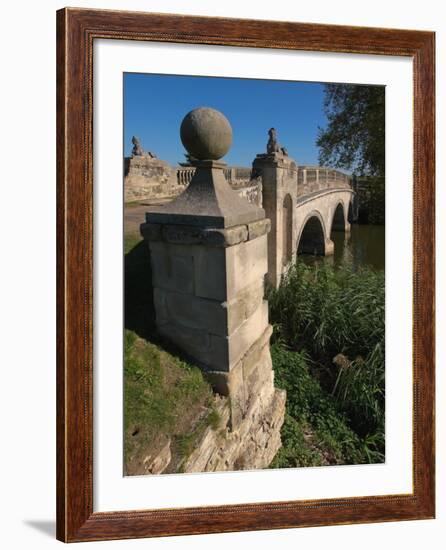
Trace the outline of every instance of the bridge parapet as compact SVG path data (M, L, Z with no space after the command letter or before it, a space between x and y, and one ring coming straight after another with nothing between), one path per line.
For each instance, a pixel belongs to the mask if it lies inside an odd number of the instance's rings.
M223 170L226 180L230 183L233 188L241 188L249 185L251 180L251 168L235 166L236 167L228 167ZM179 186L187 187L190 183L196 171L196 166L187 166L183 167L177 168L176 172L177 182Z
M299 197L318 191L328 189L341 188L352 189L351 176L334 169L323 167L315 167L299 166L298 175L297 196Z

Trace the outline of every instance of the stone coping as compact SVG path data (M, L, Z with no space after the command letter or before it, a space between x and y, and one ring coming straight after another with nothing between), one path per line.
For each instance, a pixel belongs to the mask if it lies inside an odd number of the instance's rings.
M230 247L251 240L253 240L266 234L270 231L271 223L267 217L263 219L246 224L230 227L225 229L215 228L202 228L194 226L152 223L148 222L140 225L141 234L147 241L162 241L173 244L196 245L203 245L217 247Z
M313 200L316 197L323 196L335 193L344 192L349 192L354 195L355 191L349 187L340 187L336 188L328 188L315 191L305 195L298 196L296 203L296 207L304 204L309 201Z

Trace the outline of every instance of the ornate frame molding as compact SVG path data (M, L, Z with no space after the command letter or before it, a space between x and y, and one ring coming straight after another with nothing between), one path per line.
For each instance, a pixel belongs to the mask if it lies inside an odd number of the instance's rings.
M57 538L65 542L268 529L322 525L433 518L435 505L434 408L434 145L435 136L434 69L435 34L431 32L188 16L66 8L57 12L57 412ZM413 352L414 407L413 424L413 494L174 509L93 513L93 399L92 388L93 366L93 151L92 143L93 41L98 38L300 50L407 56L414 60L414 171L413 194L414 207Z

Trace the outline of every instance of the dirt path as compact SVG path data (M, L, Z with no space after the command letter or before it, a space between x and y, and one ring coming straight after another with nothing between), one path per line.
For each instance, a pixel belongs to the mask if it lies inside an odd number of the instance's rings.
M138 204L140 205L124 206L124 234L139 234L140 230L140 224L145 222L145 214L150 211L154 209L158 205L152 204Z

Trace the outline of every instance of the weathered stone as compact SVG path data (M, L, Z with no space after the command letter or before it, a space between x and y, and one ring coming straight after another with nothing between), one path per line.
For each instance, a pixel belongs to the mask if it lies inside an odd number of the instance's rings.
M268 233L271 229L271 222L269 218L265 218L265 219L255 222L248 224L248 228L249 240L255 239Z
M230 427L231 431L236 430L240 425L247 410L247 399L244 382L242 365L240 362L229 372L228 383L230 402Z
M171 460L171 443L170 438L168 438L165 444L161 449L155 456L149 455L143 460L144 469L146 473L155 474L159 474L163 473L169 464Z
M235 331L228 337L229 347L229 369L230 371L233 367L263 333L268 325L268 306L266 301L263 301L252 315Z
M138 155L125 159L124 164L124 201L129 202L154 199L158 201L162 199L166 200L176 197L185 189L177 184L176 171L166 162L147 154L142 155Z
M259 306L263 300L264 292L264 287L263 280L258 280L246 287L231 301L226 302L223 304L227 312L227 329L229 334L236 330L246 319L250 317Z
M224 229L213 229L203 230L202 235L203 243L210 246L217 246L226 247L235 245L245 241L248 239L248 230L246 224Z
M280 152L273 152L270 154L257 156L253 163L253 171L259 174L262 180L263 200L266 216L270 220L271 228L268 234L268 281L273 287L278 287L285 267L294 261L296 253L295 245L296 239L296 203L298 179L298 172L297 165L293 159Z
M224 165L214 160L201 160L189 186L183 194L168 204L147 213L143 234L156 239L150 241L156 322L159 333L169 339L205 372L217 392L228 397L222 427L226 434L223 439L210 428L203 435L199 455L181 465L185 471L207 471L245 467L267 466L280 445L280 425L283 420L283 399L275 392L269 344L268 306L263 297L263 282L267 269L267 233L270 225L262 210L243 200L228 186L223 173ZM199 135L192 139L202 140L208 155L211 150L211 138ZM271 408L274 399L279 403L278 411ZM197 158L213 158L199 156L195 150L189 153Z
M267 236L265 235L251 241L247 241L236 246L226 249L226 266L227 274L226 278L227 294L227 299L231 300L242 290L256 281L262 280L267 271L267 249L266 251Z
M257 309L239 328L229 335L224 336L211 333L208 326L195 320L190 316L187 320L174 318L170 313L168 318L164 316L165 309L157 309L157 326L160 333L180 347L208 370L216 370L228 372L236 365L239 360L253 344L259 335L263 333L268 324L267 302L263 302ZM160 311L160 317L158 317L158 311Z
M196 296L202 297L223 302L227 300L227 254L229 249L217 247L209 247L201 246L194 249L194 292Z
M223 303L218 301L202 299L191 294L179 293L166 290L156 287L154 290L154 302L156 313L156 320L158 324L163 324L174 319L176 324L196 330L204 329L213 334L224 336L228 335L228 312Z
M212 370L204 370L204 375L206 379L212 387L213 391L220 395L225 397L229 396L229 373L220 371Z
M232 143L232 129L230 124L226 117L220 112L214 109L205 107L200 107L189 112L184 118L181 125L180 132L181 141L187 150L195 159L204 160L217 160L223 157L228 151Z
M248 377L253 368L257 366L260 361L261 356L265 347L269 348L269 341L272 334L272 329L271 325L267 325L267 326L263 332L252 346L242 358L244 372L246 377Z
M264 218L264 210L244 200L240 200L238 193L231 188L224 175L223 170L226 166L224 163L216 161L202 161L197 164L197 168L190 184L185 191L171 202L152 209L147 215L147 222L175 225L179 224L197 226L208 228L226 228L246 224Z
M325 242L325 246L324 255L326 256L333 255L334 253L334 242L330 239L326 239Z
M146 241L158 241L162 240L162 232L161 230L163 226L159 224L155 224L145 223L140 226L140 230L141 234Z
M156 158L156 155L149 151L145 151L142 147L141 142L139 138L135 136L133 136L131 141L132 141L133 146L132 151L132 156L147 156L152 158Z
M280 147L277 140L277 132L275 128L270 128L268 131L268 135L269 137L267 145L267 153L270 154L278 152L280 152Z
M194 250L191 250L186 247L154 241L149 242L151 254L152 276L152 281L154 286L168 290L192 294L194 290L194 274L195 270L194 255Z
M190 456L186 458L182 465L182 472L205 472L229 470L241 470L267 468L281 446L280 431L284 418L286 395L284 390L275 389L267 401L258 399L253 403L248 414L239 420L236 428L216 431L209 427L202 436L195 449ZM220 400L217 409L223 420L229 422L229 403L224 400Z
M163 239L170 243L177 244L198 244L202 242L202 232L199 228L195 227L186 226L178 225L163 225L162 234Z

